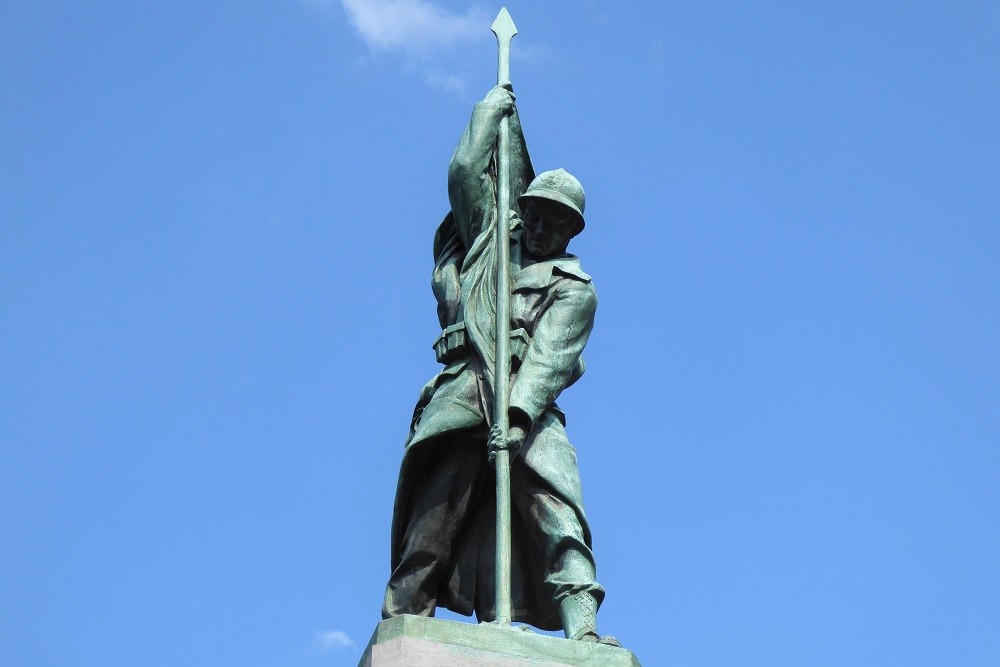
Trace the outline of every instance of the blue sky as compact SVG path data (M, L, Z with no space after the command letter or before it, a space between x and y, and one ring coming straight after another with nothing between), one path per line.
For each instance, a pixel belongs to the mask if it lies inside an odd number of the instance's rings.
M375 625L388 568L388 532L396 474L413 401L436 367L430 346L438 332L429 281L432 233L447 209L444 170L472 105L495 81L495 43L488 29L499 6L425 0L136 3L135 1L7 3L0 26L0 662L6 665L354 665ZM553 3L509 2L517 26L511 75L536 168L570 169L588 189L588 228L571 246L594 279L601 300L585 378L561 398L580 463L601 581L609 591L600 626L655 665L1000 665L1000 179L1000 7L990 2Z

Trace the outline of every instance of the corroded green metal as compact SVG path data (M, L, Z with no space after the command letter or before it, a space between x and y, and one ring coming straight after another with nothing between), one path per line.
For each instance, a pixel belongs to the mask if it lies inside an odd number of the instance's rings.
M529 185L527 190L519 198L519 203L524 207L530 199L543 199L556 202L569 208L579 216L580 232L584 226L584 213L586 198L581 182L564 169L560 168L539 174Z
M554 401L585 372L582 354L593 327L598 298L591 278L567 249L570 240L583 229L584 191L579 182L562 168L535 176L509 78L510 43L517 30L504 9L493 26L499 45L498 83L475 106L448 165L448 211L433 237L434 268L431 279L441 331L432 348L443 368L422 388L413 413L400 470L393 516L391 566L381 615L387 619L434 615L438 607L477 617L498 632L514 633L512 620L547 630L561 629L572 644L617 644L613 638L599 636L595 617L605 592L597 581L590 529L584 509L576 453L565 432L566 417Z
M509 224L510 198L510 171L509 118L505 114L500 121L498 137L497 160L498 195L496 229L496 258L497 264L496 287L496 341L494 385L494 417L501 439L506 442L509 430L508 411L510 364L509 340L510 332ZM495 457L496 485L496 592L497 622L508 625L511 621L511 535L510 460L508 449L498 450ZM491 28L498 40L498 86L509 86L510 44L517 30L506 8L502 8Z

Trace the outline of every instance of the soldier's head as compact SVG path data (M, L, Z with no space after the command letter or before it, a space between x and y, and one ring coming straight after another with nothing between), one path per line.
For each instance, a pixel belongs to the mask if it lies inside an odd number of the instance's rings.
M542 173L535 178L518 200L523 213L523 244L529 253L537 257L547 257L564 253L570 239L581 231L585 225L583 214L585 203L585 193L579 181L562 168Z

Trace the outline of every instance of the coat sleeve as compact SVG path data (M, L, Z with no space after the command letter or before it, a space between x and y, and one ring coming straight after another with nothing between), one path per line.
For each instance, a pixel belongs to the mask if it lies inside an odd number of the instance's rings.
M596 291L589 282L566 278L559 282L554 300L540 318L530 345L511 389L510 404L512 419L525 418L533 425L541 415L555 400L561 392L573 379L583 351L593 327L597 303Z
M497 200L496 189L496 144L502 112L499 107L481 100L474 106L471 118L462 135L450 161L448 175L448 193L456 230L466 250L471 249L475 240L495 213ZM516 107L510 120L511 152L511 203L516 206L516 199L534 176Z

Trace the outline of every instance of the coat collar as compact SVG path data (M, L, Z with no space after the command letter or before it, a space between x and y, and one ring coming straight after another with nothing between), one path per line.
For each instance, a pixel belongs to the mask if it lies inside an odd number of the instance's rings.
M540 289L548 286L557 278L557 274L587 283L591 282L591 277L583 271L578 258L573 255L567 254L558 257L546 259L522 268L514 275L513 284L513 289L526 288Z
M543 289L553 282L558 274L587 283L591 282L592 278L582 270L579 260L576 256L567 253L560 256L545 259L523 267L513 275L513 291L520 288ZM523 225L518 222L511 230L511 251L512 259L517 263L523 258L521 240Z

